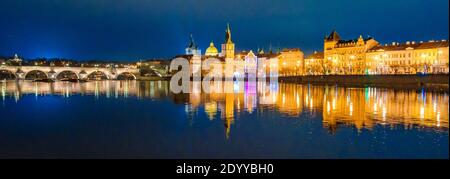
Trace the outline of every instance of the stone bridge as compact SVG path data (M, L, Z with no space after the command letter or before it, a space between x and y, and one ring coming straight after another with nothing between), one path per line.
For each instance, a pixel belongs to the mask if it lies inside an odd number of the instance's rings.
M27 75L31 72L41 72L45 74L47 78L56 79L60 73L65 72L72 73L76 75L78 79L85 79L91 74L95 72L100 73L108 79L117 79L118 76L127 74L132 76L136 80L139 75L139 68L116 68L94 67L63 67L41 66L0 66L0 71L2 71L14 75L15 79L25 79Z

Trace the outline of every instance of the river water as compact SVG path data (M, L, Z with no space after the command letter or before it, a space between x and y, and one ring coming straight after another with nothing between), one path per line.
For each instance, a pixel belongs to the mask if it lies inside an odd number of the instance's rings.
M225 83L214 88L231 88L236 92L228 93L205 93L200 90L195 90L200 84L192 83L193 94L174 94L170 92L169 81L95 81L83 83L70 83L66 82L44 83L25 81L1 81L0 86L1 97L0 112L0 158L256 158L433 158L449 158L448 144L449 140L449 97L447 93L371 88L356 88L278 83L246 83L241 86L235 83Z

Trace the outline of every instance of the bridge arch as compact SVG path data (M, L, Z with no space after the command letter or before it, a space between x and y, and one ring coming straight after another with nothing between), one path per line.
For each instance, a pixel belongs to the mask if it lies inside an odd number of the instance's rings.
M72 79L79 79L79 75L75 72L70 70L64 70L59 72L55 75L56 80L57 79L60 80L65 78Z
M136 80L137 78L133 73L129 72L123 72L119 74L118 74L116 78L118 80Z
M24 76L25 79L28 80L32 80L41 78L42 79L46 79L48 78L48 74L43 71L39 70L33 70L26 72L26 74Z
M109 77L107 73L103 71L97 70L95 71L94 71L90 73L87 75L87 79L92 80L105 80L109 79Z
M0 80L8 80L17 79L17 77L14 73L14 72L11 71L6 69L0 69Z

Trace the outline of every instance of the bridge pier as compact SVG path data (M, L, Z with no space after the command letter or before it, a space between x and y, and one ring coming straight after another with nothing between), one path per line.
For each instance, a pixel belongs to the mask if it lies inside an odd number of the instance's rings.
M17 80L21 80L25 79L25 74L19 67L14 73Z
M81 71L78 75L79 80L83 80L87 78L88 75L85 70L81 70Z
M48 73L47 71L47 76L49 79L56 80L56 73L52 68Z

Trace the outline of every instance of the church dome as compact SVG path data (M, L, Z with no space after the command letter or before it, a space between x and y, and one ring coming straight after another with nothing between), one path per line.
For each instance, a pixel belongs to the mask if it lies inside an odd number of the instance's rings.
M211 42L209 47L206 49L205 56L217 56L218 54L218 49L215 47L213 42Z

